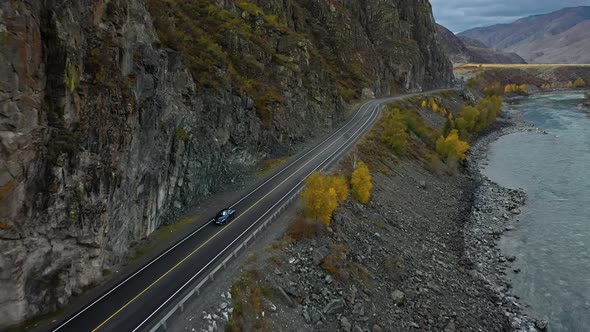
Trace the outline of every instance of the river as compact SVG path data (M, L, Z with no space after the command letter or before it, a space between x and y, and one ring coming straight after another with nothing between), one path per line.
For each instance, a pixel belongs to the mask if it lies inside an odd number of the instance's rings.
M513 283L513 293L521 298L523 303L530 305L534 316L549 319L549 331L590 331L590 111L577 107L583 99L583 93L552 93L511 100L510 104L523 115L526 120L545 130L548 134L530 133L516 133L504 136L490 146L487 165L483 169L483 173L489 178L503 186L511 188L523 188L527 193L528 199L515 229L505 234L499 243L504 254L517 256L513 269L520 269L520 273L511 272L510 277Z

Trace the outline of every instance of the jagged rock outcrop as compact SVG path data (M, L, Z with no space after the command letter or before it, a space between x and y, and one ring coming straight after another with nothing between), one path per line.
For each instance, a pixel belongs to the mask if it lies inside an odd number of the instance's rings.
M451 66L435 39L434 26L429 1L391 0L349 1L260 1L252 14L249 1L211 1L161 2L153 0L114 0L25 2L9 0L0 5L0 327L66 306L70 298L102 279L102 269L117 263L134 243L226 183L268 156L285 154L289 148L343 121L348 100L360 97L364 88L381 95L448 85L451 79ZM160 4L166 13L175 13L170 4L205 6L251 28L265 43L229 30L223 33L225 43L205 34L188 36L190 43L210 43L209 58L192 59L175 40L180 30L155 29L152 14L157 17ZM197 63L199 59L213 62Z

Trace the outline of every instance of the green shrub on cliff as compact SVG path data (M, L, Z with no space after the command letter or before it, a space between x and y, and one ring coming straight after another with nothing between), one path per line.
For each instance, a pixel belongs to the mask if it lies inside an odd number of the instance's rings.
M243 0L235 2L238 8L252 16L264 18L262 25L254 24L234 11L227 10L208 0L169 1L159 0L148 0L148 8L154 17L154 23L161 41L166 45L182 54L196 82L200 87L218 89L234 84L243 92L251 97L255 102L257 113L265 125L270 125L271 113L274 104L282 102L282 97L273 82L275 78L271 76L257 59L247 58L233 50L235 40L228 35L236 36L258 48L272 58L283 60L284 56L277 55L274 47L270 45L261 29L278 30L284 28L276 17L267 14L253 2Z
M185 141L183 142L188 142L190 138L186 131L182 128L177 128L175 134L176 132L176 137L180 140Z
M76 69L75 66L68 62L66 66L65 79L65 83L68 89L72 92L75 90L77 78L78 74Z

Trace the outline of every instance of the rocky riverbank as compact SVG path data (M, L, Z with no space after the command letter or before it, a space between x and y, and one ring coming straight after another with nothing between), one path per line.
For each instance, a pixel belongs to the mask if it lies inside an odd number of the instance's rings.
M473 179L476 186L474 193L471 215L465 226L464 232L466 257L473 266L472 273L474 277L483 280L489 288L493 290L501 301L499 307L509 319L512 331L529 331L544 330L547 326L547 322L543 320L535 320L527 315L517 296L510 293L512 287L506 272L510 267L517 257L503 255L496 244L504 232L513 230L518 224L522 206L526 203L526 193L522 190L517 190L505 188L492 181L480 172L481 167L486 165L489 145L502 136L516 132L530 131L543 132L543 131L526 122L519 113L510 109L505 109L502 118L497 120L472 146L468 160L468 172L473 175ZM513 273L519 273L520 269L514 268Z

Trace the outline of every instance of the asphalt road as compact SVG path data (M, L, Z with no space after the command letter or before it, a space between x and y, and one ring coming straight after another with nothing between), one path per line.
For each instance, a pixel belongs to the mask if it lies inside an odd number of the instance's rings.
M203 219L203 225L188 236L169 249L67 319L55 325L51 330L63 332L68 331L141 331L147 328L151 320L174 301L174 297L203 275L227 254L234 245L238 245L260 223L303 185L303 182L313 171L331 167L375 123L384 105L395 100L406 98L413 95L403 95L395 97L378 99L365 103L348 122L319 144L306 150L232 205L237 210L238 216L228 226L216 226Z

